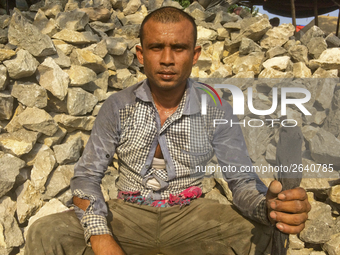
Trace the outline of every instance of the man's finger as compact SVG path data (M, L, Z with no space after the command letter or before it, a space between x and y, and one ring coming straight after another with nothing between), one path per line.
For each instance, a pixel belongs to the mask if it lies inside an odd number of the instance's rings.
M282 191L278 196L279 199L285 201L293 200L297 200L304 201L306 198L307 200L307 195L306 191L302 188L300 187L298 187L293 189Z
M281 212L292 213L300 213L309 212L311 208L310 204L309 204L308 200L302 201L299 200L287 201L274 200L269 203L270 209Z
M303 223L308 219L308 215L307 213L293 214L289 214L276 211L272 211L270 214L270 218L278 222L284 223L288 225L297 226L301 225Z
M284 223L279 222L279 223L276 224L276 227L282 232L288 234L297 234L299 233L304 229L305 225L304 223L298 226L294 226L288 225Z
M266 196L267 201L273 199L277 198L278 194L282 191L282 185L279 181L275 180L271 182L268 188L268 190Z

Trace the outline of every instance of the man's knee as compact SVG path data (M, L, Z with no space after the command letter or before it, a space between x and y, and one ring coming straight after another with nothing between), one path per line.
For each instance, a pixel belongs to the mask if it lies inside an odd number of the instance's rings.
M50 215L43 217L37 220L29 227L28 232L26 238L25 255L50 254L57 254L56 251L62 250L64 246L72 245L72 242L80 247L85 246L83 231L80 224L73 211L69 211ZM50 253L45 253L46 249L50 251Z

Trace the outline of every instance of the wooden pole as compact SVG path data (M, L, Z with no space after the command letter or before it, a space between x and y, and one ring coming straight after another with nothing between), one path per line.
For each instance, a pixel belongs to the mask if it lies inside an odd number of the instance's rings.
M339 11L337 23L336 36L340 35L339 34L339 30L340 18L340 9L339 7Z
M294 26L295 28L296 26L296 20L295 5L295 0L291 0L291 7L292 19L292 23Z
M9 9L9 0L6 0L6 10L8 16L10 14Z
M317 0L314 0L314 11L315 21L315 25L318 26L318 13Z

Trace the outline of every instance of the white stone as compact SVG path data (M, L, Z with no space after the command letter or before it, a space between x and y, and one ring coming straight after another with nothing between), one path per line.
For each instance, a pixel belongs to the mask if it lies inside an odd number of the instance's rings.
M25 234L26 234L31 225L37 220L45 216L57 213L63 212L69 210L68 207L67 207L61 203L58 199L52 198L54 199L52 199L42 207L40 209L35 215L30 218L27 226L25 229Z
M272 68L276 70L285 71L289 63L290 59L290 57L288 56L283 56L281 57L275 57L271 59L269 59L263 63L264 68Z
M38 79L40 85L51 92L54 96L61 100L62 100L66 97L67 93L67 89L70 81L68 74L61 69L55 62L52 58L48 57L44 61L38 68L37 75L37 81Z
M35 189L40 191L41 192L45 190L44 186L49 175L54 168L54 167L56 163L56 158L53 151L50 149L45 149L47 150L43 150L39 151L37 155L32 169L31 176L31 182Z

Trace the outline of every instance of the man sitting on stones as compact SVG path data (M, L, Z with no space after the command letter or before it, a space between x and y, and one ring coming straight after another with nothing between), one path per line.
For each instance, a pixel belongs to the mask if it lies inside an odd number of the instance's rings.
M207 100L207 113L204 117L200 111L201 85L189 79L192 67L200 57L201 47L196 45L197 30L194 21L187 13L172 7L163 7L149 14L142 23L140 33L141 46L136 46L138 61L143 64L147 79L111 96L103 105L97 117L92 133L81 158L75 167L75 174L71 181L75 210L48 216L37 221L29 228L25 255L56 254L116 254L241 254L262 254L270 242L270 225L273 224L284 233L299 233L303 228L310 208L305 191L301 188L283 191L279 182L273 181L268 190L255 173L225 172L223 176L233 193L233 206L220 204L214 200L200 198L204 172L195 172L195 166L204 165L215 153L221 167L234 166L239 170L242 165L251 165L240 126L219 125L215 129L211 123L214 118L239 120L232 113L231 106L224 101L222 106L215 106L212 101ZM116 152L119 160L119 177L116 185L119 191L118 199L108 201L106 206L100 187L101 181Z

